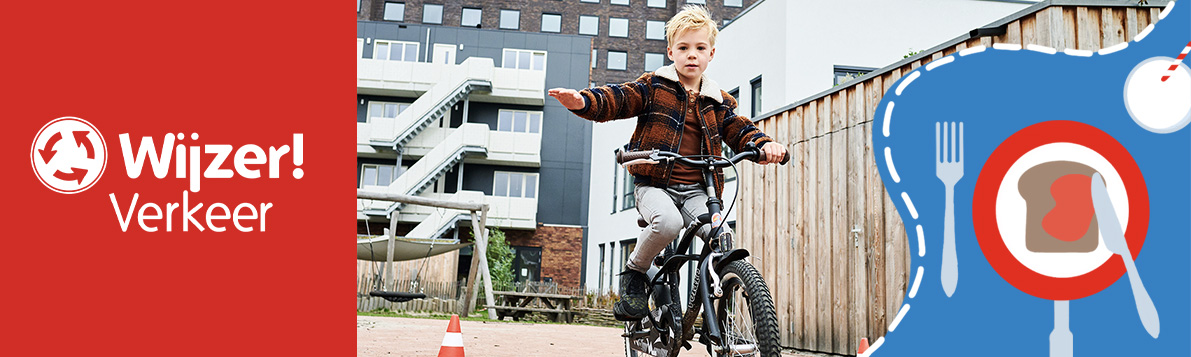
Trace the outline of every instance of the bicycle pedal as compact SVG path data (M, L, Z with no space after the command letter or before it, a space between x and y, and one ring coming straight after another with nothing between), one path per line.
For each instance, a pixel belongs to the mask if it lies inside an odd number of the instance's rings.
M689 342L685 341L684 340L682 344L685 349L686 350L690 351L693 347Z

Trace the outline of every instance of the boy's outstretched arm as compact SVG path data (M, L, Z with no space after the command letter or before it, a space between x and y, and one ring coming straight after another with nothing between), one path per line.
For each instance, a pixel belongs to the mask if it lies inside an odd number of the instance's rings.
M649 82L651 73L646 73L634 81L620 84L615 84L576 91L571 89L561 88L550 89L548 93L576 115L586 119L598 122L635 117L645 113L648 100L650 87Z

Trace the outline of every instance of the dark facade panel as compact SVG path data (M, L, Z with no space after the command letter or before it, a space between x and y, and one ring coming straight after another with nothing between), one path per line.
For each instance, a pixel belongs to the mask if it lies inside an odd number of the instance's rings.
M468 121L474 123L486 123L495 130L498 110L504 109L543 111L541 168L510 167L473 164L464 164L464 188L492 194L492 171L539 172L539 197L553 197L570 196L567 209L560 208L557 200L539 199L538 221L548 224L587 225L586 209L589 188L586 176L589 171L591 123L576 116L553 99L543 94L545 106L534 106L473 102L469 103ZM360 21L358 25L358 36L366 39L363 56L370 59L375 39L419 42L419 60L437 43L463 44L462 49L455 54L457 64L470 57L492 57L495 66L500 67L504 48L547 51L545 88L582 88L587 86L590 57L591 38L585 36L527 33L513 31L463 28L446 26ZM417 98L394 98L357 95L357 120L367 115L367 101L374 100L411 102ZM407 2L406 19L420 19L421 5ZM451 126L456 127L462 123L462 103L458 103L451 116ZM452 7L448 5L444 11L444 23L450 25L452 15L457 25L459 14L452 14ZM498 11L490 13L485 6L484 21L498 16ZM525 28L525 10L521 27ZM427 44L427 29L431 40Z

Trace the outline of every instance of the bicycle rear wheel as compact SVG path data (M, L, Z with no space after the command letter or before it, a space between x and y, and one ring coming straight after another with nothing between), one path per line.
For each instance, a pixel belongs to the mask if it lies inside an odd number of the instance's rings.
M724 297L715 300L716 311L723 334L724 346L715 351L717 355L732 356L780 356L780 338L777 317L770 293L763 279L753 266L743 261L734 261L724 268L721 278Z

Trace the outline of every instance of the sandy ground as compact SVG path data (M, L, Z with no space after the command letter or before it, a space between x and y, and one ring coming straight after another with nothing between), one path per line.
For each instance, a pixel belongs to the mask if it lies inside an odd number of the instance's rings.
M624 347L621 329L578 325L543 324L488 321L484 322L461 321L461 332L463 336L465 354L469 356L624 356ZM357 356L437 356L444 335L449 321L445 320L387 317L357 316ZM703 345L696 344L691 350L682 352L680 356L707 356ZM800 354L783 353L783 356L808 356Z

